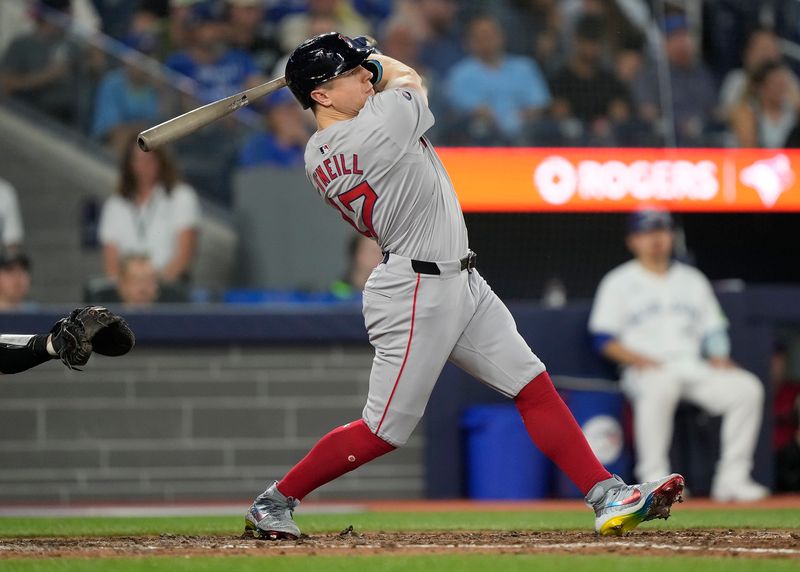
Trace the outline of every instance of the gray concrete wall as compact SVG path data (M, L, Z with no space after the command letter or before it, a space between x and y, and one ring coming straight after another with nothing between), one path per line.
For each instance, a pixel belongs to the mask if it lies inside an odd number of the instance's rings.
M264 288L301 288L320 291L328 290L330 283L344 276L347 263L346 246L356 233L333 208L325 204L308 182L302 169L281 169L260 167L243 170L237 174L234 184L234 206L236 222L240 234L239 251L240 284L247 287Z
M281 477L326 432L335 426L359 418L367 391L372 352L368 345L362 349L330 347L299 349L222 347L170 349L139 348L123 360L94 356L83 372L71 372L55 361L18 375L0 377L0 502L73 502L103 500L249 499L264 488L267 482ZM326 486L309 498L413 498L423 496L422 427L406 446Z

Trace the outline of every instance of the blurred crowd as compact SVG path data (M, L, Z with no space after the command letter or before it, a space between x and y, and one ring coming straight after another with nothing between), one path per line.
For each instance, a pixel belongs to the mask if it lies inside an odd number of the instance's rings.
M306 38L335 29L350 36L373 35L384 53L411 65L423 75L437 123L428 135L439 145L632 146L718 146L767 147L800 146L800 80L784 55L795 45L800 2L779 0L688 3L674 0L112 0L8 0L0 3L0 97L83 132L119 164L117 190L100 208L97 237L102 249L104 281L91 281L86 291L105 301L127 296L179 300L190 285L200 211L199 194L229 205L232 172L256 166L301 167L305 144L314 127L311 114L302 110L288 90L281 90L228 119L218 122L178 142L174 150L147 155L136 149L135 136L140 130L179 113L282 75L289 52ZM12 188L0 184L4 261L18 258L23 228ZM125 279L140 277L141 288L125 288ZM12 266L25 269L30 261L19 258Z
M187 296L201 215L198 194L230 205L232 173L255 166L301 167L305 144L314 128L311 114L302 110L288 90L281 90L228 119L216 123L179 142L172 151L147 155L136 149L135 136L140 130L179 113L282 75L289 52L307 37L333 30L353 36L372 35L383 52L413 66L423 75L437 123L428 135L438 145L633 146L720 146L769 147L800 146L800 81L784 53L799 40L800 2L779 0L688 3L674 0L110 0L8 0L0 3L0 98L32 109L93 139L119 165L116 191L99 210L97 237L102 250L104 280L89 282L87 293L105 301L137 296L155 300L176 300ZM0 214L3 218L3 264L23 269L31 265L15 244L21 243L22 228L13 188L0 184ZM140 289L124 286L136 275Z
M433 142L446 145L719 146L780 147L800 141L795 129L799 96L797 75L782 55L782 43L797 40L798 2L785 0L705 2L701 11L682 12L688 3L674 0L137 0L14 0L2 3L0 36L2 93L25 101L60 120L70 122L119 153L129 135L169 114L163 83L203 104L283 74L287 54L303 39L333 29L352 36L368 34L376 37L382 51L415 67L425 77L437 123L431 135ZM308 120L285 94L259 105L259 132L235 141L228 150L233 165L268 164L294 166L311 127ZM153 73L160 63L164 73Z

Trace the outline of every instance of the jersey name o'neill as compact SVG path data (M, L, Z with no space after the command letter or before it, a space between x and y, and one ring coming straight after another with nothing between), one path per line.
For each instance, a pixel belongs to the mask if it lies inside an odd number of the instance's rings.
M350 175L354 175L358 176L363 175L363 170L359 169L358 155L353 153L348 161L344 154L334 155L330 158L326 159L313 171L312 180L320 194L324 195L330 182L341 176Z

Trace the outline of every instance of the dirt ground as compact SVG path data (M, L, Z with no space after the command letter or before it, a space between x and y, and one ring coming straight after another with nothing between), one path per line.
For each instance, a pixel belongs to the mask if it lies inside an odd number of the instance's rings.
M265 556L292 555L394 554L466 553L570 553L667 556L674 554L755 558L773 558L800 559L800 534L796 531L768 530L697 529L674 531L636 531L622 538L602 538L585 531L495 532L359 533L350 529L338 534L320 534L293 541L270 542L243 536L191 536L163 535L155 537L55 538L0 539L0 558L94 558L136 556L210 556L242 554Z

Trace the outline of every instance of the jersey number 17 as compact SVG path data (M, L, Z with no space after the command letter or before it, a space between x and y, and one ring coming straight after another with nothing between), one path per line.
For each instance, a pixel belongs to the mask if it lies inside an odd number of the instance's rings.
M358 232L370 238L377 238L373 225L373 210L378 196L366 180L358 185L336 197L344 208L340 207L337 203L335 199L328 199L328 202L339 210L343 219L353 226ZM361 208L361 221L358 220L358 214L352 204L363 197Z

